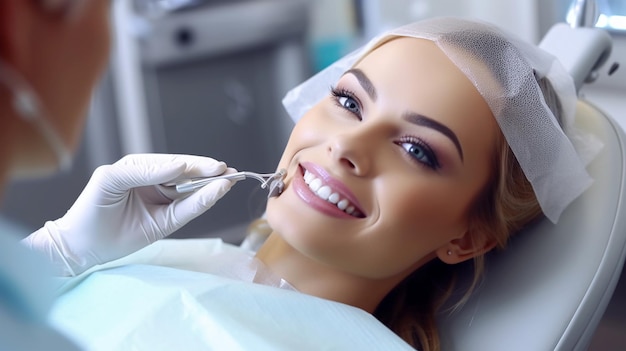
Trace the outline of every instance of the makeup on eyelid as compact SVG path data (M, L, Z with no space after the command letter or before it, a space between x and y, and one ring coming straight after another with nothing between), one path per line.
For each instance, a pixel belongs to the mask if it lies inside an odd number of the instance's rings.
M424 166L435 171L439 171L443 164L447 164L453 162L451 157L447 154L453 151L448 151L446 146L437 146L438 142L432 142L428 139L436 139L440 137L436 134L441 134L447 137L456 145L462 161L462 152L455 135L448 128L433 120L420 114L410 112L404 114L400 121L401 123L408 122L407 127L399 127L397 134L401 136L392 141L403 149L404 156L408 158L411 162L416 163L420 166ZM339 83L336 87L331 87L330 92L330 96L337 107L355 116L361 122L364 118L364 107L357 93ZM425 153L426 160L420 157L416 158L410 154L409 149L406 143L410 144L419 151L420 150ZM354 101L355 106L347 105L348 99ZM425 139L424 135L434 135ZM354 112L351 108L358 109ZM418 120L421 122L409 122ZM445 161L442 165L441 159Z
M354 99L358 108L358 116L361 121L366 110L363 101L375 104L379 103L377 88L364 71L358 68L354 68L347 71L340 79L335 88L331 87L331 92L340 107L347 109L351 112L356 113L343 104L347 101L341 100L337 97L342 96L345 98ZM463 149L456 134L444 124L426 115L409 110L402 112L402 119L419 126L427 127L440 133L448 138L454 145L461 161L464 162ZM359 99L359 96L364 96L366 100ZM354 93L359 90L360 94ZM421 138L415 138L423 141ZM426 143L428 147L430 149L428 143Z

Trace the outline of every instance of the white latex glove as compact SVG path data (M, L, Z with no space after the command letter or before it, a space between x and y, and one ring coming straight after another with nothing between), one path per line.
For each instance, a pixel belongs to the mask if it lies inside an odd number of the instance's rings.
M226 164L207 157L184 155L155 154L136 154L126 156L112 165L102 166L96 169L87 185L74 204L64 216L56 221L51 221L22 241L31 249L42 252L50 259L59 275L77 275L94 265L104 263L130 254L172 233L213 206L231 187L234 182L227 180L217 180L190 194L179 194L175 191L159 185L174 180L202 176L217 176L227 171Z

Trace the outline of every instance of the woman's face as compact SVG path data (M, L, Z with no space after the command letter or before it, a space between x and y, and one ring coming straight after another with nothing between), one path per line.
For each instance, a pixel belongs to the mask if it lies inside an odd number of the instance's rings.
M288 244L311 259L351 274L376 279L408 274L428 260L445 254L455 244L467 243L468 215L473 201L489 179L499 129L486 103L463 73L430 41L411 38L401 38L390 41L372 52L337 81L328 96L311 109L295 126L278 167L288 169L285 190L279 198L270 199L266 213L271 226Z

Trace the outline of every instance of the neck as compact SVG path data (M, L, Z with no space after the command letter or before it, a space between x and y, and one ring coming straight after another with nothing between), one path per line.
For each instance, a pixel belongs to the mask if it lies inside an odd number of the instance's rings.
M338 270L304 255L285 242L279 234L272 233L257 253L256 257L262 261L272 272L284 279L301 292L307 294L357 307L372 313L387 294L403 279L405 275L382 279L373 279L359 276Z

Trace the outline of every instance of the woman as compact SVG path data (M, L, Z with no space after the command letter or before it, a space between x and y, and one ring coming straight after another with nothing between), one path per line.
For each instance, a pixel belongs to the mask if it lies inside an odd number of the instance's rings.
M373 40L366 46L294 90L284 102L297 123L278 167L287 169L286 191L278 198L268 200L267 219L273 231L255 256L299 291L356 306L370 312L416 348L423 350L440 349L435 317L453 287L457 263L474 260L474 285L481 276L483 255L494 247L504 248L509 236L544 213L554 222L566 206L589 185L590 180L574 148L559 124L569 133L575 95L572 81L552 57L487 25L458 19L435 19L403 27ZM330 94L321 90L332 84Z
M11 178L39 176L70 166L72 155L78 143L90 97L108 58L110 37L109 18L109 0L30 0L26 1L0 1L0 183L3 184ZM111 166L101 168L63 222L63 227L51 232L43 228L29 238L28 244L50 257L62 257L66 262L53 261L55 273L64 275L69 263L78 271L94 264L127 254L171 233L213 205L230 188L231 182L219 182L185 199L166 197L153 185L183 177L221 174L227 169L225 164L209 158L167 155L132 155ZM14 235L2 232L0 239L0 349L54 349L55 342L61 342L64 350L71 348L45 327L45 315L50 303L41 272L46 266L19 249ZM70 237L74 239L71 245L66 244Z

